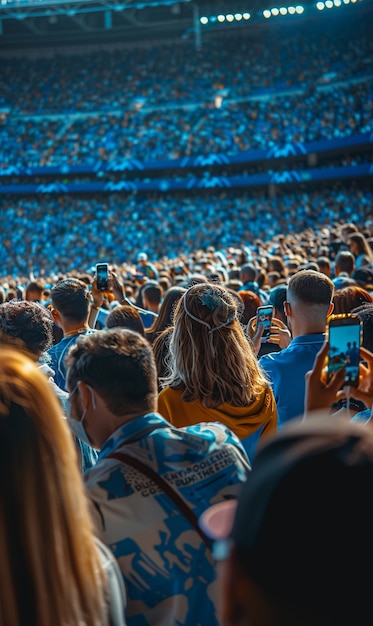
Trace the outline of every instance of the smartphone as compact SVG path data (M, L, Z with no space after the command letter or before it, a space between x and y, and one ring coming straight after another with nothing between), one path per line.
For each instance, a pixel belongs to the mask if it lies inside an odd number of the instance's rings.
M347 368L344 382L342 386L350 386L357 387L359 383L359 374L360 348L362 341L362 324L359 318L352 314L330 315L327 326L329 346L327 361L328 382L334 373L343 367Z
M263 334L261 338L261 342L266 342L270 335L270 331L272 322L273 310L274 307L271 305L265 305L257 308L257 329L259 324L264 326Z
M106 263L97 263L96 266L97 290L104 291L108 290L108 276L109 278L108 264Z

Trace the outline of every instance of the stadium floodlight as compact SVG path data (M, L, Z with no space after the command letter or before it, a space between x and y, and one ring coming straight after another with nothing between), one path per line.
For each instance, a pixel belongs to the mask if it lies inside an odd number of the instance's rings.
M280 10L280 14L282 15L286 15L288 11L289 10L285 7L281 7Z
M273 16L278 16L279 14L279 9L277 8L273 8L272 7L271 12Z
M264 10L263 12L263 16L268 19L269 18L271 17L271 11L267 10Z
M317 2L316 7L319 11L324 10L325 6L324 2L323 2L319 1L321 2Z
M289 8L288 6L288 13L292 15L295 14L296 10L294 6L290 6Z
M251 16L250 13L245 12L242 16L244 20L249 20Z
M204 25L206 25L207 24L209 20L208 17L204 16L203 15L200 19L200 23Z
M234 16L235 20L237 21L241 21L242 19L242 14L240 13L236 13Z
M334 6L336 7L340 7L342 3L341 4L341 0L334 0Z
M225 15L219 14L217 17L218 22L222 22L221 23L225 21Z
M227 14L226 16L226 20L229 22L233 22L234 21L234 17L233 14Z
M331 0L326 0L325 4L326 8L331 9L329 8L333 8L334 4L333 6L333 1Z
M297 7L296 5L296 13L298 14L302 14L304 11L304 7L302 5L298 5Z

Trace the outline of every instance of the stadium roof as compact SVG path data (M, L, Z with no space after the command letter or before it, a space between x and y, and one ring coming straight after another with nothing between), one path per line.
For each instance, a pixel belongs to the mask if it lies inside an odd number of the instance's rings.
M250 20L258 24L264 20L262 11L276 7L281 8L303 9L304 13L315 13L317 0L305 0L299 4L286 0L204 0L24 0L0 0L0 51L31 47L88 44L96 44L116 42L142 42L175 38L196 38L199 30L232 27L239 28ZM364 5L372 4L372 0L324 0L344 10L347 4L354 3Z

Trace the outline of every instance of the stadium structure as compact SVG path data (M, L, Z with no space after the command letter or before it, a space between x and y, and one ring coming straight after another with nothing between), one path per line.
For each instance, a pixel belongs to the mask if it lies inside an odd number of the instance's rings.
M59 237L43 226L24 249L38 270L42 252L61 241L61 231L67 236L63 250L68 250L76 210L80 220L80 248L90 242L78 259L87 265L95 260L95 236L109 228L99 252L102 257L110 254L115 261L146 247L154 258L190 252L194 246L225 246L290 231L340 220L362 220L372 214L373 68L373 5L371 0L308 0L301 4L278 4L261 0L208 1L60 0L0 0L0 233L3 243L0 259L6 273L15 266L25 273L28 263L17 256L8 258L13 242L8 230L16 214L22 216L17 228L27 228L47 216L59 224ZM95 234L85 232L86 222L96 221ZM118 214L124 218L116 229Z

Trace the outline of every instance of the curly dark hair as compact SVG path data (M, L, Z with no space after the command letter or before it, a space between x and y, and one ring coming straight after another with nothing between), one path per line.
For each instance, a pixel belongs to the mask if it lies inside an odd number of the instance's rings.
M21 340L24 347L30 352L38 357L48 348L53 344L53 319L50 310L36 302L21 300L11 300L0 305L0 329L6 337Z

